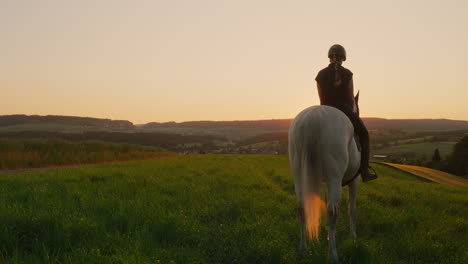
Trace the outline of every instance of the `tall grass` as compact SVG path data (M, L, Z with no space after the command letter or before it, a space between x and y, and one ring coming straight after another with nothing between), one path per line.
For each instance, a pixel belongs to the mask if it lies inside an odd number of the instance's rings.
M121 144L93 141L86 141L74 142L57 139L4 139L0 138L0 169L30 168L55 165L74 164L81 164L134 159L140 159L152 157L172 155L173 154L160 148L128 144Z
M226 155L195 155L164 159L103 164L78 168L63 168L46 171L0 174L0 263L184 263L297 263L297 250L299 243L299 228L293 182L286 156ZM361 185L358 194L357 226L358 240L350 239L345 200L348 189L344 189L337 229L338 249L342 263L468 263L468 254L466 246L468 197L466 188L429 183L411 175L391 168L375 165L380 176L378 180ZM318 242L312 242L301 263L327 263L326 221L320 227L322 231Z

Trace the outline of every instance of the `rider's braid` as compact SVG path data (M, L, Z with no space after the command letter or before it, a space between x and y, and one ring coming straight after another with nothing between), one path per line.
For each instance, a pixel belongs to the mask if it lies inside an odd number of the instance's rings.
M333 56L335 60L334 61L334 87L336 88L340 87L342 80L341 75L338 70L339 64L337 60L336 59L336 55Z

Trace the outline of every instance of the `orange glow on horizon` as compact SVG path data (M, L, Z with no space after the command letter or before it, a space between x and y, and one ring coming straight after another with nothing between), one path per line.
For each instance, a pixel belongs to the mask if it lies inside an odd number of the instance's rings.
M354 72L355 92L360 91L361 116L395 119L438 118L468 120L468 108L465 101L468 96L468 76L465 71L468 53L462 52L453 57L455 47L467 47L468 1L441 2L433 0L425 1L423 8L419 2L407 1L378 2L366 0L359 3L304 1L296 4L263 0L255 1L147 1L137 2L117 1L26 1L5 1L0 4L0 33L3 37L0 53L0 86L2 90L0 114L68 115L130 120L135 123L206 120L251 120L292 118L303 109L319 102L314 79L319 70L328 64L326 53L331 44L340 43L347 49L348 59L343 65Z

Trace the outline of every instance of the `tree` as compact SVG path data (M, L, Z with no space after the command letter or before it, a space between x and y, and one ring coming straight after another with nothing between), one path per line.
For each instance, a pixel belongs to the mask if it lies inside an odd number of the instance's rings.
M457 175L465 177L468 177L468 134L467 134L454 146L453 151L449 158L449 166L451 171Z
M436 148L432 157L432 161L436 163L441 161L441 157L439 151L439 150L440 149Z

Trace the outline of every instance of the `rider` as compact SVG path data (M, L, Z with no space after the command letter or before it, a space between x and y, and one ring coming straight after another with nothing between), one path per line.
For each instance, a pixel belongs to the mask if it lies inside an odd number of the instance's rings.
M354 101L352 72L342 66L342 62L346 60L346 52L343 46L335 44L329 49L328 56L330 60L329 66L321 70L316 77L318 91L321 103L321 105L326 105L334 107L340 110L348 116L354 126L355 132L359 135L360 141L362 147L360 173L364 182L366 182L377 178L377 174L369 172L369 134L363 122L358 115L359 114L353 112L355 101Z

